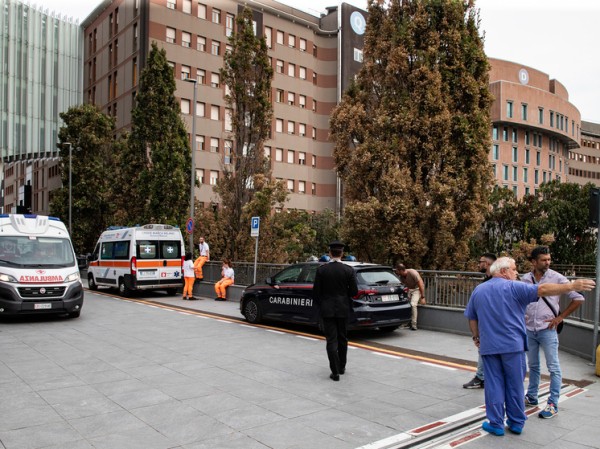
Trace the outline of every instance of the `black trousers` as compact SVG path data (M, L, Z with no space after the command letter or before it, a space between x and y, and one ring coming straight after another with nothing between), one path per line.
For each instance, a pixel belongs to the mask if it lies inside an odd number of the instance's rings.
M345 370L347 355L348 340L347 335L347 318L328 317L328 318L323 317L323 330L327 341L326 348L331 371L334 375L338 375L341 370Z

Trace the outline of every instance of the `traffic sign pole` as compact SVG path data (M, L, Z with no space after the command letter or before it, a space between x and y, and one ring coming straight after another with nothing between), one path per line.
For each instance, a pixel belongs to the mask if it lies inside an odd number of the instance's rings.
M251 217L251 237L256 237L255 247L254 268L253 283L256 284L257 261L258 245L259 236L260 222L260 217Z

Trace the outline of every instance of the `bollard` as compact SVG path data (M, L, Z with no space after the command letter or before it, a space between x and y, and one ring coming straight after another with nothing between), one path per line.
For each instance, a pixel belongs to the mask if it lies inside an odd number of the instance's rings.
M600 346L599 344L596 350L596 367L595 372L596 376L600 377Z

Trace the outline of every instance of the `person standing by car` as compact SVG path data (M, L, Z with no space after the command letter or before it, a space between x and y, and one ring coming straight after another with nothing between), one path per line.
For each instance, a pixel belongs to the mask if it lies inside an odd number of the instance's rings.
M234 283L234 271L232 267L230 259L224 258L222 264L222 273L221 271L222 278L215 285L215 290L217 294L216 301L226 301L226 289Z
M197 280L202 281L203 279L203 265L210 259L210 255L209 246L205 241L204 237L200 237L199 242L199 256L194 263L194 267L195 275Z
M558 404L562 381L562 375L558 355L559 344L557 326L583 303L584 297L576 291L571 291L568 295L570 302L566 309L560 313L559 295L547 296L532 304L527 307L525 316L529 349L527 354L529 369L529 383L525 399L526 405L537 405L540 379L540 348L543 350L547 368L550 374L550 395L545 408L537 415L541 418L549 419L554 417L558 412ZM548 246L539 246L533 249L530 258L532 265L532 271L523 275L522 281L532 284L543 284L547 283L568 284L569 280L561 274L549 268L551 263L551 256Z
M412 312L410 329L416 331L417 329L417 320L418 312L417 308L419 304L423 305L425 302L424 283L419 273L413 269L407 269L404 264L397 264L395 270L396 274L400 276L402 282L409 290L409 296Z
M340 374L344 374L347 360L347 348L348 344L347 331L347 323L351 305L351 298L359 293L354 270L349 266L341 262L344 244L339 241L332 241L329 246L331 261L322 265L317 269L313 289L313 299L317 304L323 324L323 330L327 341L326 348L331 372L330 377L333 381L339 381Z
M474 378L465 384L463 384L463 388L468 389L475 389L484 388L484 372L483 363L480 353L478 357L477 370ZM478 267L480 272L486 274L482 282L485 282L491 279L490 267L497 258L495 254L491 253L484 253L479 257Z

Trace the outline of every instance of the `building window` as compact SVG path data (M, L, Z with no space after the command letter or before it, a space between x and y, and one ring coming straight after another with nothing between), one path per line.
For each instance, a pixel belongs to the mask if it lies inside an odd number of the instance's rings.
M218 24L222 23L221 22L221 12L219 9L213 8L212 11L212 22Z
M518 168L517 166L513 166L513 181L516 182L518 181Z
M192 0L183 0L182 7L183 12L187 14L191 14L192 8Z
M508 181L509 175L509 169L508 165L503 165L503 179L504 181Z
M205 52L206 50L206 38L201 36L198 36L197 39L197 50L200 51Z
M198 6L198 18L205 19L207 18L207 7L205 4L199 3Z
M553 127L554 125L554 112L552 111L550 111L550 127Z
M218 153L219 151L219 138L217 138L211 137L211 141L210 152L214 153Z
M272 28L266 26L264 31L266 44L268 48L272 48Z
M283 101L284 91L280 89L276 89L275 96L275 101L278 103L282 103Z
M363 62L363 51L362 49L354 48L353 54L354 60L355 61L361 63Z
M138 25L136 22L133 26L133 46L134 50L137 50L138 48Z
M276 34L276 40L277 44L279 44L283 45L284 43L284 35L283 31L279 31L279 29Z
M200 135L196 135L196 150L199 150L204 151L205 149L205 137Z
M210 173L210 185L216 185L218 180L218 171L211 170Z
M214 55L218 56L220 53L220 42L218 41L212 41L211 50L211 54Z
M184 80L189 79L190 77L191 67L184 65L182 65L181 70L181 79Z
M232 158L233 142L230 140L224 140L224 164L229 166L232 162Z
M191 47L191 34L186 32L182 32L182 43L181 45L188 48Z
M215 120L216 121L220 120L220 107L217 105L211 105L211 120Z
M186 99L181 99L181 113L184 114L190 114L190 100Z
M288 135L289 134L294 134L295 132L295 122L293 121L288 121L287 126Z
M529 131L526 130L524 134L525 138L525 145L529 145L530 143L530 135Z
M527 111L528 105L526 104L522 104L521 106L521 110L522 120L527 121L528 119L528 109Z
M288 92L288 105L292 105L292 107L295 103L295 93L291 92Z
M544 109L540 107L539 109L538 107L538 120L539 124L543 124L544 122Z
M503 127L503 141L508 141L508 129L507 127Z
M288 46L291 48L295 48L296 44L296 38L294 35L290 34L288 36Z
M225 118L224 129L229 132L233 130L232 123L232 111L230 108L226 108L225 111Z
M525 162L526 164L530 164L530 151L529 149L525 149Z
M495 144L493 146L493 155L492 153L493 160L498 160L499 158L499 145Z
M235 19L234 15L230 14L226 14L226 36L231 36L233 32L234 27Z
M541 163L541 153L542 152L538 151L536 153L536 164L538 167Z
M275 159L278 162L282 162L283 160L283 149L279 148L276 148Z
M172 9L176 9L176 0L167 0L167 8Z
M304 152L299 152L298 157L298 161L299 165L306 165L306 153Z
M528 168L524 167L526 168L523 168L523 182L526 183L528 182Z
M288 150L287 155L287 163L290 164L294 164L295 160L295 152L292 150Z
M299 135L303 137L306 136L306 124L302 123L300 123L299 126Z
M295 76L295 64L289 63L288 66L288 76L293 77Z
M281 133L283 132L283 119L276 119L276 132Z
M220 86L220 77L219 73L211 73L211 87L215 88L219 88Z
M307 49L307 43L306 39L300 38L299 41L299 50L303 52L305 52Z
M512 118L513 116L513 102L511 101L507 101L506 108L506 114L507 118Z
M196 116L201 117L205 117L205 103L201 102L196 102Z
M312 195L316 195L317 191L316 193L317 188L315 183L312 183L311 186L311 193Z
M305 181L298 181L298 193L303 194L305 193Z
M534 182L536 185L539 184L539 172L540 171L536 170L534 172Z
M196 79L197 83L202 85L205 84L206 77L206 73L205 70L201 69L197 69Z
M518 195L518 186L513 186L513 190L512 188L514 196L517 197Z
M515 146L513 146L512 149L512 162L516 163L517 161L518 163L518 148Z
M166 32L166 42L169 43L175 43L176 41L176 30L173 28L167 27Z
M492 137L494 141L498 140L498 128L496 124L495 126L494 124L493 129Z
M288 180L287 181L287 187L288 191L293 193L294 191L294 180L290 179Z
M512 141L513 143L517 143L518 141L518 132L516 128L513 128L512 131Z
M283 73L284 71L284 62L281 60L276 60L276 72L279 73Z
M299 107L304 109L306 106L306 96L302 95L299 95Z
M306 77L307 73L306 68L301 66L300 68L299 66L299 78L302 79L306 79Z

